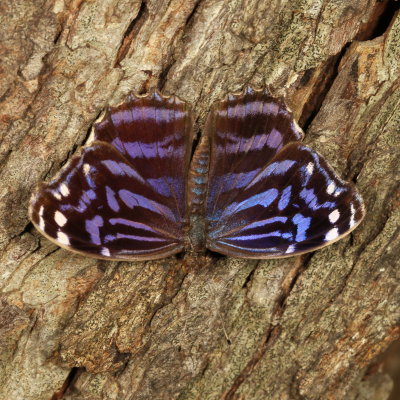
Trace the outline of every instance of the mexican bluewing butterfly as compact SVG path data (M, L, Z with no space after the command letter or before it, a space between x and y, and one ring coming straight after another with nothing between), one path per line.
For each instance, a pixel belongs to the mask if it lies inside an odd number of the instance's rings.
M130 95L125 103L109 109L101 122L94 126L94 141L84 148L49 183L42 183L32 197L29 214L34 225L43 235L66 249L97 258L123 260L141 260L161 258L183 251L201 252L206 248L230 256L261 259L291 256L315 250L336 241L354 229L361 221L365 213L361 197L352 185L341 180L323 158L301 142L303 133L282 101L274 98L265 90L260 91L248 88L240 95L231 94L213 106L208 116L203 134L192 158L193 130L192 115L186 103L173 96L165 97L156 92L143 96Z

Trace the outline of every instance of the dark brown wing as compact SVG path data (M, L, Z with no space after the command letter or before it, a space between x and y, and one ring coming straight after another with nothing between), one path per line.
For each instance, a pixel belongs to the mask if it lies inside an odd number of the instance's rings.
M187 223L186 196L187 178L192 137L192 119L186 104L175 97L163 97L156 92L142 97L130 96L127 102L108 111L103 121L95 126L95 140L90 146L83 148L80 155L74 157L58 176L48 183L42 184L32 198L30 208L30 218L39 231L62 247L97 258L135 260L160 258L181 251L184 245L185 227Z

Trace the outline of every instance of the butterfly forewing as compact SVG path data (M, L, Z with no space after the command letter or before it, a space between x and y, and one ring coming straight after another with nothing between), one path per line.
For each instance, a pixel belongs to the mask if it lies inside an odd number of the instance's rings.
M229 95L226 100L219 103L210 112L206 125L206 132L211 138L211 156L206 214L210 220L217 219L222 210L220 206L229 204L237 198L249 182L262 170L272 157L287 143L301 139L303 135L301 130L294 121L291 114L280 101L270 96L267 91L255 91L249 88L241 95Z
M142 97L129 96L126 102L115 108L111 108L103 121L95 126L95 140L109 142L129 160L141 174L154 191L162 195L168 207L177 211L183 220L186 215L186 178L189 165L192 142L192 118L186 104L174 96L164 97L155 92L148 96Z
M295 123L283 103L276 102L265 92L247 92L242 95L230 97L214 109L207 125L207 130L211 143L211 156L209 176L206 218L207 222L207 248L231 256L255 258L267 258L287 256L314 250L335 241L353 229L365 215L361 198L352 186L340 180L322 157L312 150L298 142L301 136ZM260 105L273 103L271 112L268 106Z
M92 145L84 148L80 155L74 157L55 179L47 184L42 184L31 200L30 215L36 227L49 238L63 247L96 257L118 259L148 259L164 257L183 250L186 216L186 183L192 138L190 113L185 104L174 97L165 98L156 92L144 97L129 96L128 102L108 111L104 120L95 126L95 140Z

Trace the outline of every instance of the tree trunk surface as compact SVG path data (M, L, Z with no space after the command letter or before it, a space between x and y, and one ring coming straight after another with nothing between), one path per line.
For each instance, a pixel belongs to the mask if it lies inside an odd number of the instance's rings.
M293 399L388 399L393 383L374 360L399 336L399 233L400 19L397 2L364 0L321 1L193 0L2 0L0 4L0 125L0 287L0 400L218 399L228 400ZM104 262L75 255L52 244L35 231L27 218L28 199L39 181L51 178L87 140L93 123L108 104L119 104L129 92L144 93L157 86L165 94L175 94L193 106L198 134L210 105L228 92L237 92L249 84L255 87L269 86L276 95L283 96L306 133L305 142L326 157L344 179L355 181L366 202L367 214L363 223L351 235L327 248L304 256L275 260L243 260L206 254L195 268L188 268L182 256L147 262Z

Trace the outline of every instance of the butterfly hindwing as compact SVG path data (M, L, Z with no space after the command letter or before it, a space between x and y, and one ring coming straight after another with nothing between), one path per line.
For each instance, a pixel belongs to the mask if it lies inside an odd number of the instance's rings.
M289 256L314 250L335 241L353 229L365 215L361 198L353 187L340 179L322 157L306 146L297 141L302 137L296 134L296 127L284 104L276 103L279 109L273 116L267 109L259 107L259 114L254 112L254 105L254 94L245 93L240 96L231 96L232 101L221 102L208 118L207 131L211 144L211 154L206 215L207 227L207 248L231 256L251 258L268 258ZM260 140L256 146L257 137L271 137L272 133L282 139L279 146L272 146L268 139ZM256 92L260 103L268 103L271 99L267 92ZM229 145L220 145L226 142L241 143L231 150ZM233 112L232 105L234 99L236 106L241 112ZM265 109L269 118L263 115ZM250 132L244 132L248 126Z
M30 219L41 232L61 246L93 257L134 260L158 258L182 251L186 218L186 183L191 144L191 116L185 104L174 97L165 98L156 92L144 97L130 96L127 103L110 110L103 121L95 126L95 140L90 146L83 148L80 155L74 157L55 179L42 185L32 198L30 208Z

